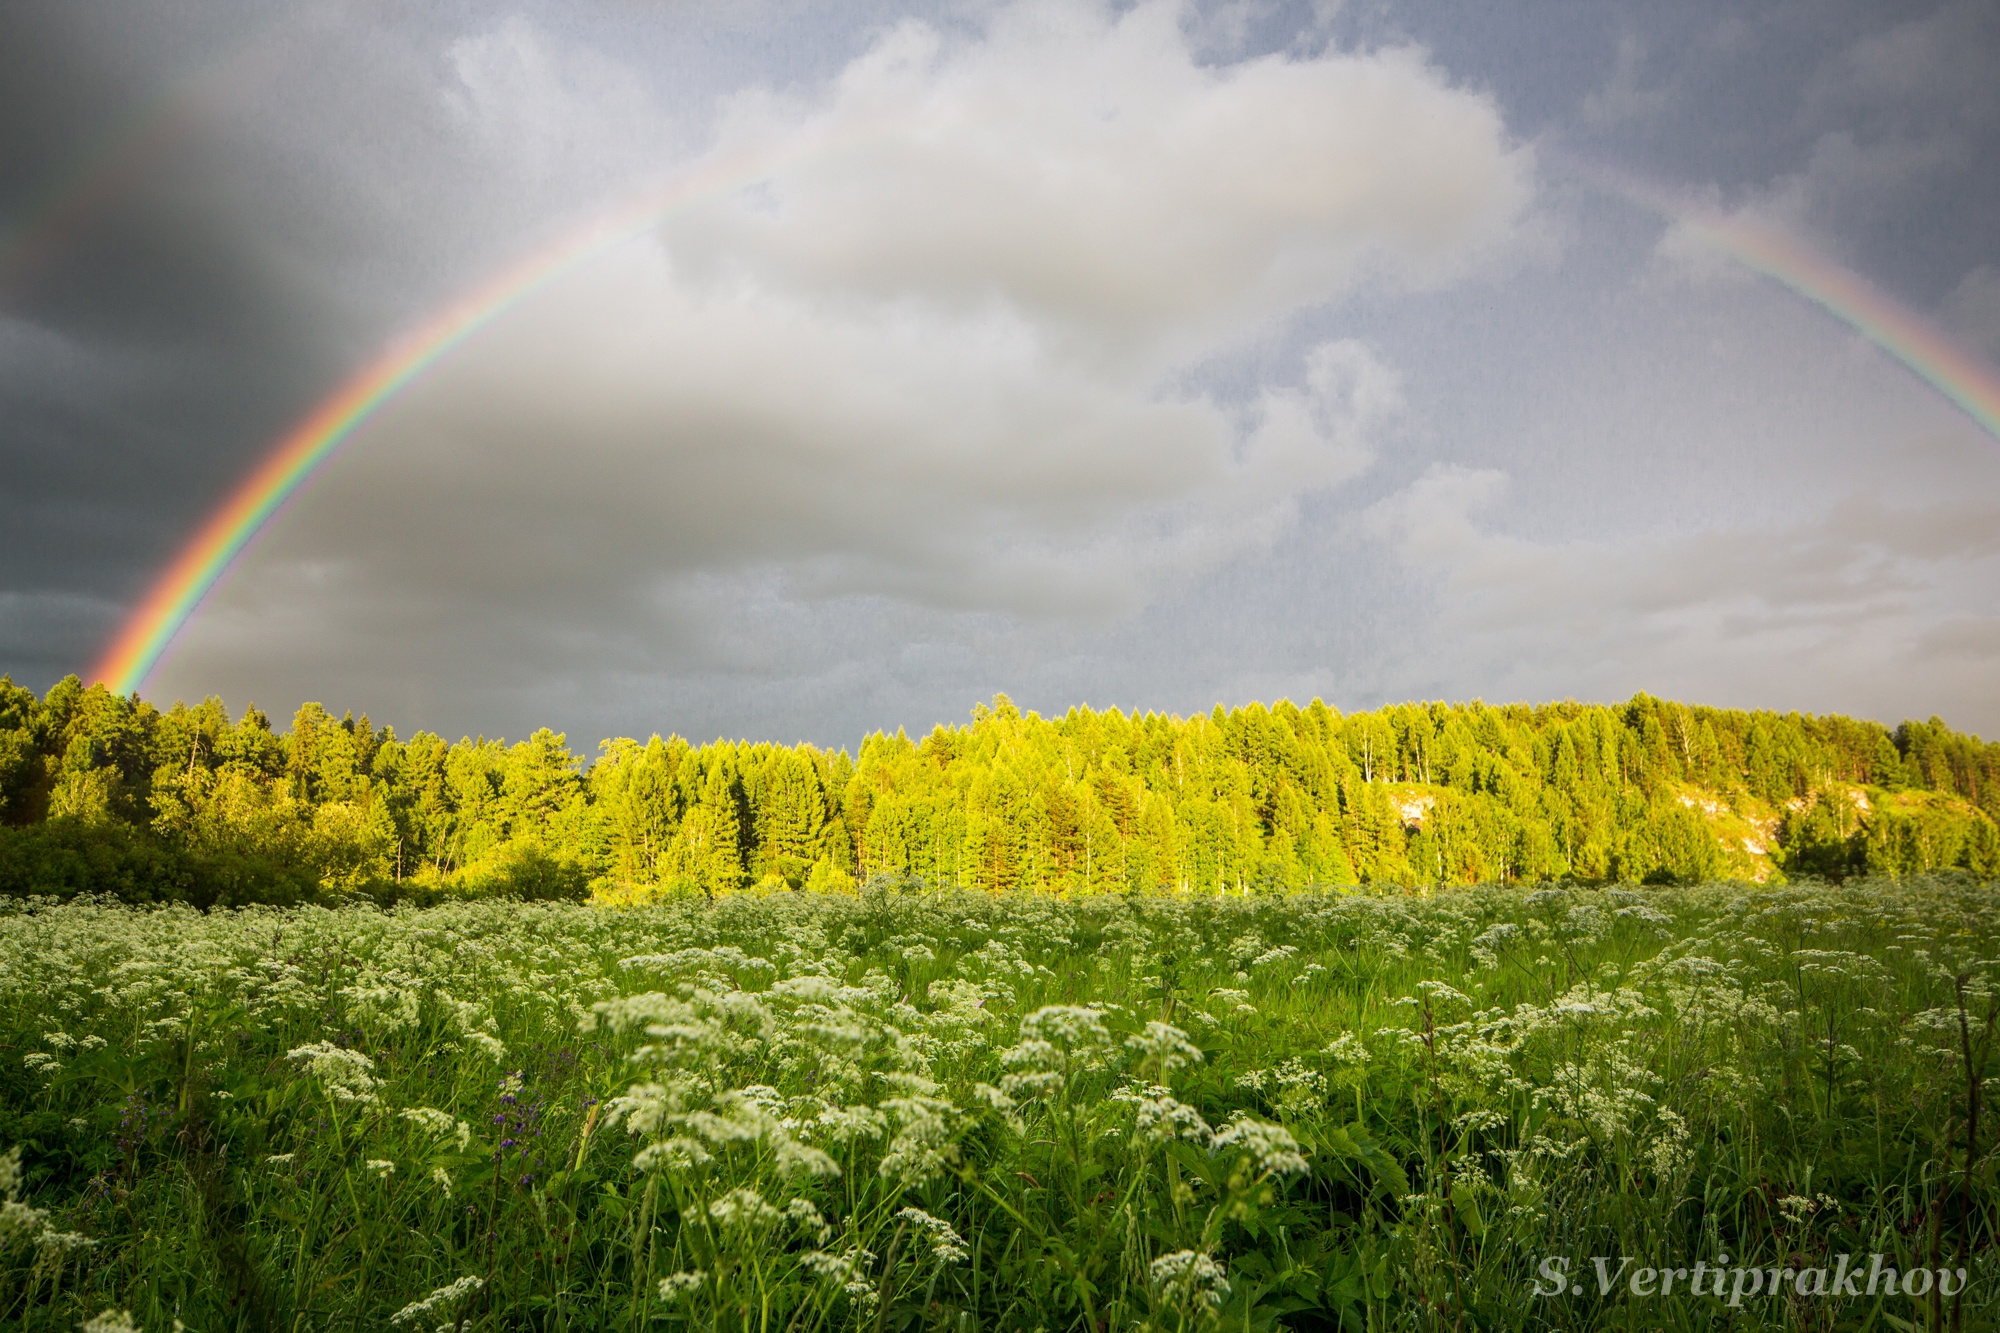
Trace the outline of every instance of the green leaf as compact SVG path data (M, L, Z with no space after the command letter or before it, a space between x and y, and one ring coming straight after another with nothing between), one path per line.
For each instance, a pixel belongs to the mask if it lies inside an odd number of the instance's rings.
M1450 1197L1456 1217L1474 1239L1482 1238L1488 1228L1480 1209L1475 1186L1465 1181L1458 1181L1451 1186Z
M1360 1122L1355 1122L1342 1131L1345 1137L1353 1146L1356 1155L1369 1169L1379 1183L1388 1188L1399 1198L1411 1192L1408 1177L1399 1162L1379 1144Z

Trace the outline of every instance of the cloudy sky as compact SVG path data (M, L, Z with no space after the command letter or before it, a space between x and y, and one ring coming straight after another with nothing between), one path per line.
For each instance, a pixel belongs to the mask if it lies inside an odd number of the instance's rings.
M173 554L285 431L405 332L502 271L661 188L702 180L648 232L515 303L377 412L262 534L182 631L144 689L157 702L215 694L285 715L303 698L442 733L716 734L851 745L867 730L953 721L998 690L1045 712L1080 703L1186 711L1284 696L1356 708L1407 698L1620 700L1639 690L1717 704L1946 720L2000 733L2000 441L1850 326L1702 244L1659 198L1779 230L2000 361L2000 8L1971 3L1176 3L577 0L561 4L19 0L0 9L0 670L37 689L91 664Z

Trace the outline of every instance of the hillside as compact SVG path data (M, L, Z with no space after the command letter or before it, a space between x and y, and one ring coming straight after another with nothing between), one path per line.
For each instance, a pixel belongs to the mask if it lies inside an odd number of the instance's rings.
M254 708L234 719L219 700L165 710L68 679L41 698L0 679L0 892L109 891L132 900L289 901L345 891L397 896L478 893L621 899L752 886L836 889L883 874L980 889L1246 891L1300 886L1557 880L1682 882L1964 869L1986 877L2000 870L2000 747L1933 721L1895 727L1840 717L1712 709L1639 696L1624 705L1409 704L1344 714L1321 703L1260 705L1185 718L1076 708L1058 719L1020 712L1002 695L961 726L865 739L857 755L764 743L608 740L590 762L546 729L519 743L410 735L305 704L282 733Z

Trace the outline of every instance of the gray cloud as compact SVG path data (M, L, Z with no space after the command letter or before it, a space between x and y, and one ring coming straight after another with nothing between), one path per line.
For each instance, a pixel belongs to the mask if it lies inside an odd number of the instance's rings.
M27 1L0 12L0 227L11 226L132 125L159 129L0 295L0 668L39 686L88 661L145 582L273 438L402 330L506 261L677 172L760 156L775 166L513 311L412 386L284 513L195 619L149 692L364 707L401 725L510 734L550 721L581 737L658 728L850 742L863 726L924 726L999 688L1044 709L1081 701L1190 709L1282 692L1356 705L1418 695L1618 695L1640 687L1718 701L1930 714L1991 728L1994 447L1964 416L1849 330L1762 279L1674 261L1660 222L1551 172L1569 150L1788 225L1992 353L2000 154L1990 5L1606 6L1591 12L1425 0L1375 4L597 3L415 11L350 0L276 11L226 0L160 8Z
M1108 14L1044 4L999 10L983 33L951 41L922 24L893 27L816 96L738 95L710 157L729 160L753 145L787 166L752 192L703 204L532 302L412 388L303 499L191 628L165 683L214 678L300 657L345 674L411 650L415 625L450 627L451 673L466 684L651 661L710 666L687 596L704 579L773 579L785 602L886 598L949 616L1122 618L1177 580L1268 547L1296 518L1298 499L1354 478L1402 407L1394 373L1360 341L1334 338L1301 351L1296 385L1269 384L1234 404L1174 384L1175 373L1363 280L1436 285L1503 243L1527 199L1529 164L1490 108L1408 53L1272 57L1211 69L1196 64L1170 6ZM495 89L526 87L536 164L572 136L544 36L516 22L453 52L452 75L477 86L482 122L522 114ZM593 140L615 119L594 103L575 113Z
M1604 85L1587 96L1581 104L1581 119L1586 126L1597 131L1612 129L1630 122L1656 118L1672 106L1677 92L1667 85L1650 83L1645 74L1646 43L1636 34L1628 31L1619 38L1614 66Z
M1880 716L1923 716L1944 709L1971 726L1992 730L2000 719L1989 685L1996 616L2000 609L2000 498L1908 505L1852 496L1823 513L1783 525L1727 527L1620 542L1538 542L1498 533L1480 519L1507 494L1507 478L1496 471L1433 467L1407 489L1370 507L1363 524L1412 567L1436 579L1443 605L1429 642L1477 663L1472 672L1534 697L1559 692L1618 698L1641 689L1672 696L1694 694L1747 706L1854 709Z
M1945 324L1976 352L1984 355L1990 365L2000 365L2000 266L1982 264L1966 274L1947 296L1942 309Z

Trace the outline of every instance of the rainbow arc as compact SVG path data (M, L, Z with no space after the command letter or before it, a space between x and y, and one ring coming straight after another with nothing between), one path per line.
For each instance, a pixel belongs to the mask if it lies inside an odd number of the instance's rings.
M779 164L780 154L767 153L720 163L564 236L499 273L402 338L316 406L231 493L159 577L118 633L91 674L121 694L138 691L175 637L245 548L338 448L401 390L469 338L537 291L660 224L675 210L752 184ZM2000 441L2000 376L1935 325L1797 239L1763 223L1686 207L1649 188L1621 182L1618 191L1675 219L1698 240L1821 306L1908 367ZM822 141L810 150L816 156L833 146Z
M1691 236L1827 310L1907 367L1955 404L1996 440L2000 440L2000 374L1931 321L1879 290L1861 276L1826 259L1800 241L1775 228L1742 217L1683 211L1677 217Z
M752 184L772 167L768 156L719 163L570 231L499 272L399 339L312 409L231 492L159 576L93 668L91 678L122 694L139 690L172 641L242 552L343 444L410 383L481 330L541 290L608 253L649 233L677 210Z

